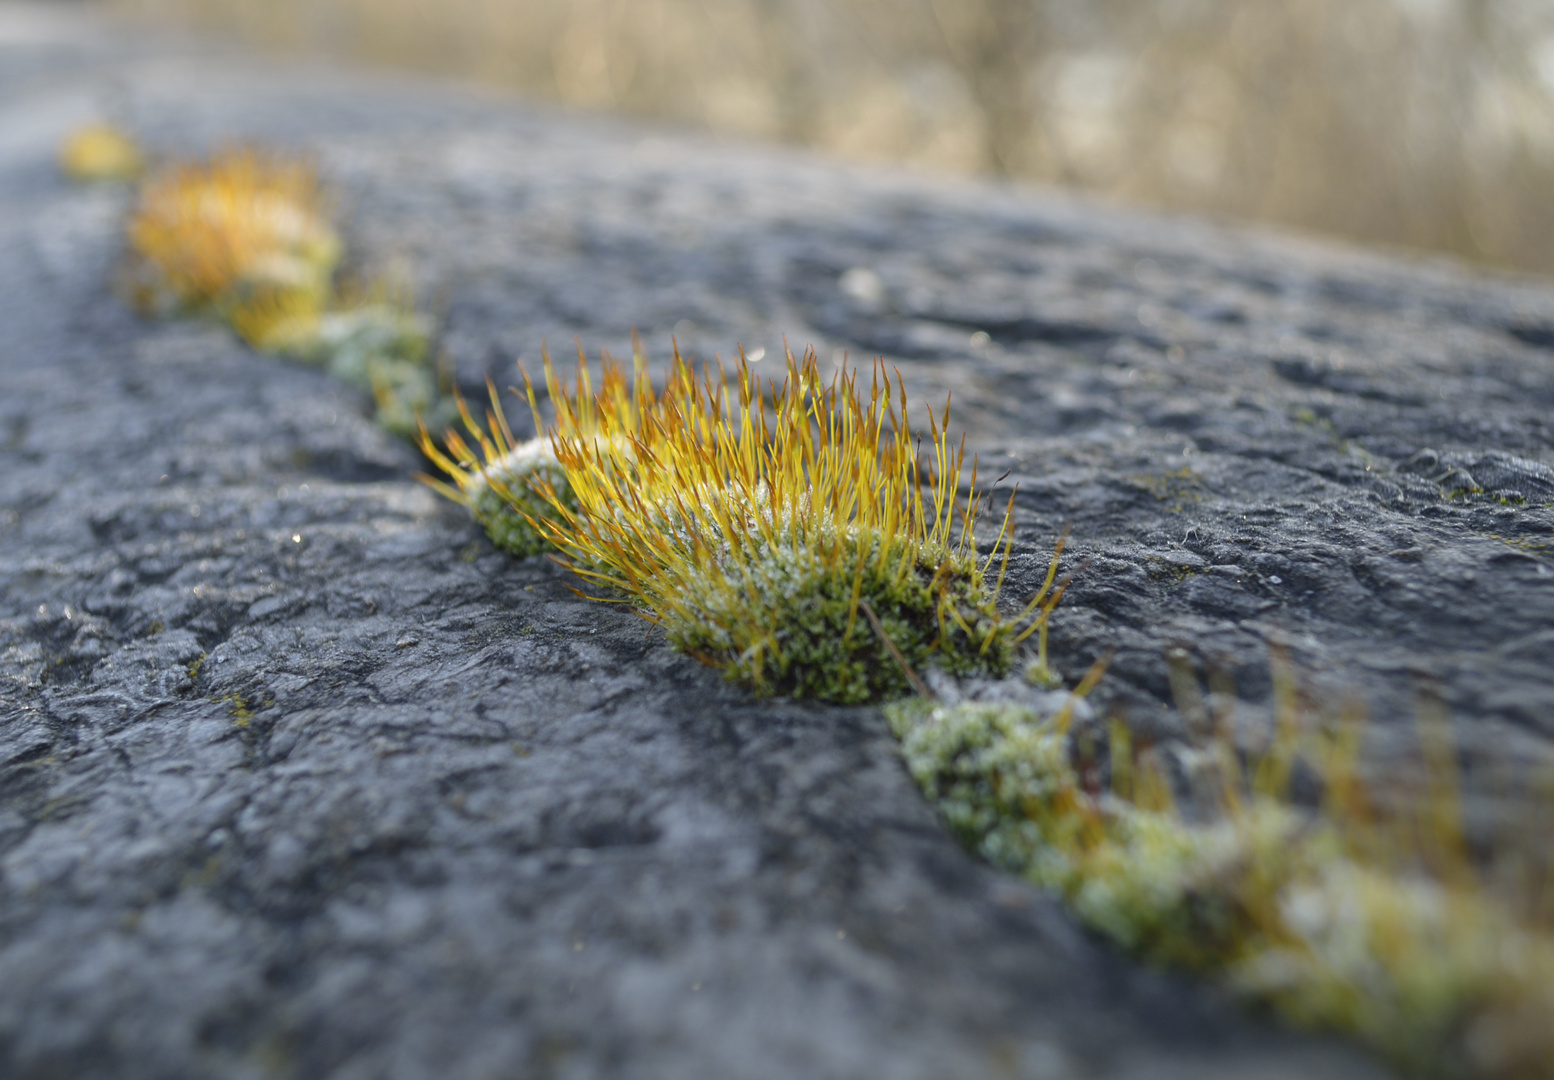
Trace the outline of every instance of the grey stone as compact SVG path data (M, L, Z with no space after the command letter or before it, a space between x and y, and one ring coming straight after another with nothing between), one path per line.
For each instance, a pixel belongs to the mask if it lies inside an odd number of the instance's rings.
M1427 680L1452 707L1468 761L1548 762L1554 715L1552 439L1554 300L1545 283L1107 208L1039 192L843 166L794 153L561 114L472 92L278 62L112 27L76 7L0 5L0 968L0 1073L32 1077L740 1077L1365 1077L1380 1071L1337 1042L1287 1033L1189 980L1144 970L1084 932L1047 897L967 857L917 794L876 711L753 699L681 656L629 612L577 598L553 564L500 556L460 513L411 480L416 454L371 427L363 395L197 324L138 322L110 294L126 193L65 185L51 159L68 127L108 108L166 154L254 138L313 152L339 194L359 266L407 257L442 319L441 342L467 392L536 364L542 343L627 352L632 329L662 358L671 332L698 358L762 347L773 371L786 341L856 365L882 354L922 403L947 395L1001 501L1018 486L1011 600L1034 589L1064 523L1075 581L1052 627L1053 664L1072 681L1107 649L1117 653L1093 705L1161 738L1181 734L1165 654L1226 671L1255 716L1267 715L1269 639L1285 641L1314 689L1367 695L1378 762L1409 751L1416 689ZM1467 470L1491 491L1446 493L1433 477Z

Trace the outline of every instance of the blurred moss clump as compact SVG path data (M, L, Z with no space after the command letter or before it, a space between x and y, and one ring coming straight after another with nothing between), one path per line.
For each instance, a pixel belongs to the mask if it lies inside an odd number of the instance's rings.
M273 313L287 317L323 311L330 301L333 275L344 248L330 220L329 206L312 166L305 161L247 148L225 150L204 161L175 162L157 171L142 186L127 228L131 255L125 283L134 306L147 313L206 313L242 322L251 341L263 335L262 319Z
M885 707L913 776L968 848L1064 898L1087 924L1138 955L1215 978L1242 996L1268 1004L1296 1025L1348 1032L1417 1077L1529 1080L1554 1076L1554 940L1548 883L1520 895L1496 887L1507 864L1525 868L1529 850L1502 850L1488 873L1470 857L1461 835L1453 776L1439 733L1425 729L1430 793L1398 813L1380 814L1358 773L1359 728L1354 718L1334 732L1307 731L1285 692L1275 741L1249 763L1225 727L1193 753L1207 782L1190 806L1179 806L1174 779L1159 752L1135 753L1126 727L1113 724L1105 762L1070 732L1067 707L1045 715L1015 704L968 702L947 707L919 697ZM1303 805L1290 795L1290 778L1298 766L1319 777L1324 796L1319 805ZM1531 820L1548 820L1554 801L1534 799L1522 808Z
M97 123L79 128L69 135L60 148L59 157L60 168L70 179L85 182L134 180L142 174L146 165L145 157L138 143L126 133L111 124Z
M148 315L181 313L210 316L226 322L252 347L326 368L335 377L372 393L378 425L402 437L414 437L420 422L447 425L458 414L430 355L431 321L415 311L409 287L386 282L337 290L334 276L345 249L331 218L331 204L311 164L303 159L252 148L222 150L207 160L172 163L146 179L127 227L130 256L123 283L131 304Z

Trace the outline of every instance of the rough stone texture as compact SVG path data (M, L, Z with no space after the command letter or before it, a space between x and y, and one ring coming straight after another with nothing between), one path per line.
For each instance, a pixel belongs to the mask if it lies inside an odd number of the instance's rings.
M467 387L550 344L624 351L634 326L660 356L671 331L696 354L814 343L825 358L886 356L923 401L950 392L986 475L1020 483L1014 594L1029 587L1065 521L1084 568L1053 630L1056 665L1072 678L1108 647L1119 650L1100 701L1159 737L1179 734L1163 654L1176 644L1230 672L1253 708L1268 695L1267 639L1281 636L1317 691L1367 694L1379 763L1407 748L1415 685L1427 674L1454 710L1470 759L1549 760L1554 721L1553 459L1554 299L1543 284L1125 213L1025 191L847 168L798 155L568 117L471 94L270 62L110 28L71 7L0 6L0 1047L5 1077L659 1078L1359 1078L1381 1074L1347 1047L1282 1032L1193 983L1141 969L1080 930L1050 900L961 853L911 784L878 713L751 699L684 658L625 611L576 599L556 567L497 555L460 513L408 479L415 455L369 426L362 397L314 372L249 353L215 327L137 322L109 293L126 195L63 184L51 156L69 126L107 108L169 152L250 137L313 150L336 188L362 266L405 255L438 301L446 347Z

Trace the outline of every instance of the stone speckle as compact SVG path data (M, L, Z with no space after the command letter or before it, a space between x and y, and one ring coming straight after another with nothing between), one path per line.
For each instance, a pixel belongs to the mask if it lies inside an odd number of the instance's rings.
M1161 736L1178 733L1165 652L1224 667L1252 702L1268 697L1267 639L1280 636L1319 688L1359 687L1370 698L1378 760L1408 743L1415 684L1428 677L1455 710L1469 755L1548 760L1554 700L1549 334L1554 304L1546 285L1114 211L1036 193L837 166L809 157L556 114L445 89L273 63L114 30L71 7L0 4L0 913L0 1072L13 1077L505 1077L1234 1078L1380 1075L1352 1050L1278 1031L1192 983L1141 969L1080 931L1050 900L964 855L917 793L877 712L751 699L680 656L629 613L575 598L558 568L497 554L461 512L411 481L416 455L371 427L362 395L198 325L138 323L109 294L124 193L67 187L52 170L57 140L104 101L163 153L251 137L312 150L337 188L362 265L407 255L443 316L442 344L471 392L551 346L626 351L633 327L660 356L672 331L694 355L814 343L827 359L898 364L919 402L955 395L955 415L1002 491L1019 487L1012 595L1034 586L1061 525L1073 523L1071 566L1088 559L1053 626L1053 663L1072 679L1106 648L1118 653L1095 704ZM1444 488L1406 464L1422 449L1521 501Z

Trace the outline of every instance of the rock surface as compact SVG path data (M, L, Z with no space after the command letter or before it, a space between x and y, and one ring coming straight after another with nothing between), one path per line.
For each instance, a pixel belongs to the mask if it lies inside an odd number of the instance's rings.
M1267 641L1286 640L1318 700L1352 689L1369 700L1376 762L1406 751L1421 679L1451 705L1469 761L1549 761L1554 728L1553 295L1545 284L1115 211L1031 192L844 167L802 156L559 115L469 93L273 62L113 27L74 7L0 4L0 982L0 1072L9 1077L666 1078L1361 1078L1383 1073L1346 1046L1281 1032L1197 984L1141 969L1083 932L1050 900L965 856L915 791L877 712L752 699L683 657L625 611L576 599L556 567L497 555L461 514L409 479L417 457L367 423L365 401L320 374L247 352L218 328L137 322L110 294L126 193L65 185L52 156L69 127L108 111L167 153L253 138L311 150L334 185L363 267L405 257L440 305L444 345L466 387L536 361L541 342L625 351L633 327L660 356L671 333L693 354L814 344L825 359L886 357L922 401L954 391L955 419L1003 490L1019 482L1014 594L1029 588L1065 522L1081 572L1052 631L1055 663L1071 679L1107 648L1118 652L1097 703L1162 738L1180 734L1164 657L1173 646L1232 675L1254 718L1268 695Z

